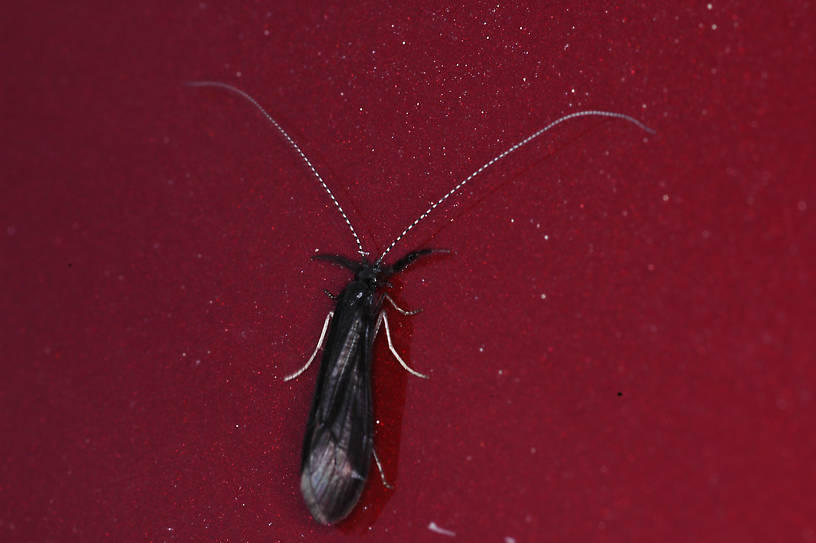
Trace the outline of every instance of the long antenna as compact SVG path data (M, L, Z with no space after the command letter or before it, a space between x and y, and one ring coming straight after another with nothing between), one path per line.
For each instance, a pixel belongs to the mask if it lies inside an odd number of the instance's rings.
M351 232L357 245L359 254L364 257L368 254L364 250L360 239L346 214L333 193L312 164L305 154L294 140L283 128L255 99L245 92L236 87L225 83L214 81L191 81L186 83L187 86L196 87L216 87L224 89L234 93L242 97L255 106L280 133L297 153L305 164L309 169L326 192L340 213Z
M656 132L633 117L619 113L594 110L588 110L571 113L556 120L522 140L513 145L487 162L461 181L431 206L398 235L379 257L375 262L380 263L389 252L396 246L398 242L420 222L426 218L431 212L465 186L469 181L500 160L529 143L558 124L581 116L598 116L622 119L632 123L648 133L654 134Z

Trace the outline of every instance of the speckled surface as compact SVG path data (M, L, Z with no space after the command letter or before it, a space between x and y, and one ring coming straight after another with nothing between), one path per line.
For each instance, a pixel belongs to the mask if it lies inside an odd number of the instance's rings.
M9 541L331 541L365 537L372 541L814 541L814 249L814 15L812 5L755 6L732 3L514 6L494 2L447 10L416 2L392 9L370 2L328 7L315 3L162 3L58 5L40 2L8 7L3 17L2 182L0 237L2 378L0 382L0 540ZM354 254L354 241L330 201L278 135L247 104L221 91L183 87L183 81L207 78L233 83L255 96L290 131L332 187L369 250L381 250L429 204L490 158L555 118L578 109L606 109L635 115L658 131L653 137L623 122L584 118L562 126L491 169L412 232L392 255L426 245L455 251L422 263L396 279L395 296L401 305L426 309L416 317L392 316L396 348L430 380L411 379L392 359L382 338L375 346L377 446L395 490L385 490L373 476L356 512L339 527L319 527L308 515L298 493L299 448L314 381L313 370L291 384L281 382L311 352L330 304L321 289L340 290L349 274L309 260L315 250Z

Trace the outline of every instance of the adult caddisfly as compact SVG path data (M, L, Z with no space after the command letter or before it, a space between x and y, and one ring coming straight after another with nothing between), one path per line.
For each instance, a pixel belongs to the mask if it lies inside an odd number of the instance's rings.
M624 114L594 110L580 111L563 116L498 154L457 184L403 230L376 260L370 261L354 228L335 196L298 145L274 118L251 96L232 85L211 81L188 82L193 87L218 87L239 95L255 106L280 133L299 156L326 192L346 223L356 242L360 259L354 260L338 255L319 254L313 258L337 264L353 272L354 278L336 298L335 309L326 316L320 338L310 358L302 368L284 380L294 379L307 369L325 342L314 398L308 420L302 453L300 486L303 497L313 517L320 523L333 524L345 518L357 503L368 475L373 455L385 485L385 479L373 445L373 418L371 376L373 343L381 325L385 328L389 349L402 367L415 376L427 378L408 366L393 347L388 320L383 304L386 300L400 313L408 315L416 313L402 310L384 290L389 286L388 278L402 271L418 258L436 252L430 248L410 252L390 266L385 266L382 261L404 236L435 209L487 168L535 139L558 124L577 117L596 116L616 118L628 121L648 132L654 132L636 119Z

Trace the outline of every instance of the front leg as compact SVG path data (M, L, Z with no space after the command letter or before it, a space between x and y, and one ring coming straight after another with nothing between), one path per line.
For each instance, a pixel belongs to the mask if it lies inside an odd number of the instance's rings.
M350 270L355 273L359 270L360 264L346 257L340 255L319 253L312 256L312 260L319 260L329 262Z
M446 254L452 252L448 249L433 249L427 248L410 252L408 254L401 258L392 266L391 271L395 273L402 271L414 262L419 258L428 255L436 253L444 253Z

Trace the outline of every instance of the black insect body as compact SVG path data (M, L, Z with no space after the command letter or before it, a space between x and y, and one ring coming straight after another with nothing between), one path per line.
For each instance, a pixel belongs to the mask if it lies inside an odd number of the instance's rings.
M384 300L392 300L380 291L390 276L402 270L418 257L433 252L428 249L411 253L387 269L363 259L359 264L337 255L319 255L315 258L334 262L355 272L354 278L337 297L334 313L329 315L326 322L331 322L317 379L316 388L304 438L301 467L301 493L313 517L323 524L335 523L349 514L358 500L369 472L373 448L373 410L371 385L372 349L380 324L388 321L382 309Z
M371 386L372 346L375 335L375 322L382 304L371 282L356 277L339 295L317 379L315 392L306 428L302 451L300 488L305 502L314 518L322 524L334 523L348 515L358 500L368 476L373 446L373 410Z
M393 347L384 302L388 301L399 312L408 315L415 314L399 308L383 289L388 286L388 278L402 271L418 258L438 251L426 249L411 252L390 267L383 266L383 260L402 238L433 211L472 179L503 158L524 146L558 124L581 116L599 116L625 120L650 133L655 133L636 119L620 113L592 110L575 112L561 117L500 153L453 187L400 233L375 261L369 261L360 239L344 211L328 186L300 148L279 123L266 112L255 99L236 87L221 82L201 81L187 84L196 87L207 86L223 88L242 97L254 105L290 144L321 185L341 215L354 238L361 258L359 262L337 255L317 255L313 258L334 263L352 271L355 277L337 297L335 310L327 315L315 350L302 368L284 380L295 379L307 369L326 340L303 446L301 468L301 493L313 517L320 523L333 524L345 518L357 503L369 473L372 455L378 467L383 483L388 487L373 445L373 420L371 378L373 342L382 324L385 330L390 351L406 371L418 377L427 377L408 366Z

